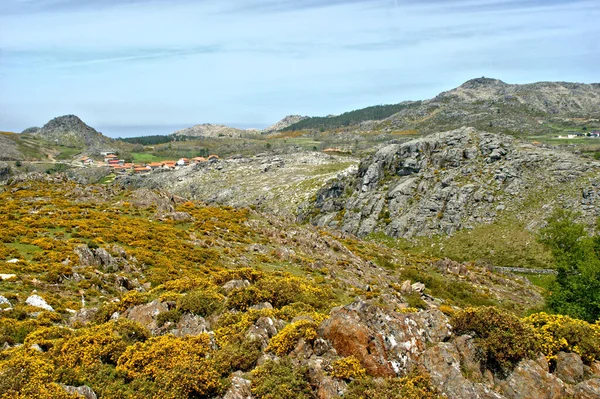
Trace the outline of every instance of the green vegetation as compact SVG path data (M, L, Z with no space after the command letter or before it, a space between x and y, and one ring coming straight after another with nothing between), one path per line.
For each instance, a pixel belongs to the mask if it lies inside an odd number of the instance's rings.
M324 131L357 124L364 121L373 120L382 120L404 109L418 106L422 102L409 102L397 104L373 106L344 113L338 116L326 117L312 117L298 122L282 130L285 131L295 131L309 129L315 129Z
M575 214L560 208L549 218L546 228L541 230L541 237L540 241L548 246L552 253L558 273L556 281L550 288L550 294L547 299L547 305L552 311L591 322L600 319L600 236L596 235L592 237L588 236L584 225L574 222Z

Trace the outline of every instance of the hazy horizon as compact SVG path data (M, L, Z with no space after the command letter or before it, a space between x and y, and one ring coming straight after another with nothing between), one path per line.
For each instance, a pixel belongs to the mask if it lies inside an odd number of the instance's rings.
M289 114L325 116L373 105L427 99L475 77L488 76L513 84L545 81L600 82L600 42L600 3L592 0L326 0L235 0L231 2L178 0L88 0L3 0L0 5L0 129L19 132L30 126L40 126L58 115L75 114L92 127L113 136L145 127L154 132L166 127L185 127L202 123L225 124L240 127L267 127Z

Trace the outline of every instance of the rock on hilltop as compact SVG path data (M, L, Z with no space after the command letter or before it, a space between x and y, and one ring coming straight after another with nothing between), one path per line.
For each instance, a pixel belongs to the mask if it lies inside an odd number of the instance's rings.
M270 133L282 130L292 125L301 121L309 118L308 116L296 115L288 115L281 120L263 130L263 133Z
M97 151L113 144L113 140L105 136L86 124L78 117L74 115L67 115L53 118L41 128L29 128L23 131L22 134L31 135L40 138L49 143L54 144L71 147L83 147L87 148L89 152Z
M321 226L330 226L363 236L373 232L383 232L394 237L430 236L437 234L450 234L460 229L494 221L501 213L510 212L530 222L532 227L542 222L554 206L565 206L582 212L588 221L600 215L600 164L579 157L570 153L520 142L509 136L478 131L472 128L462 128L454 131L435 134L404 143L387 145L361 163L356 173L332 182L318 192L314 200L301 209L300 218Z
M203 137L209 137L213 138L220 137L231 137L238 138L245 134L257 133L253 130L247 130L234 128L223 125L207 124L199 124L191 127L175 131L171 135L180 136Z
M422 133L430 133L454 129L464 126L471 126L483 130L501 133L548 133L551 129L547 124L552 121L563 122L576 119L583 121L600 119L600 84L587 84L560 82L541 82L530 84L508 84L496 79L481 78L468 81L456 88L440 94L434 98L407 106L400 111L381 122L379 128L396 130L415 129Z

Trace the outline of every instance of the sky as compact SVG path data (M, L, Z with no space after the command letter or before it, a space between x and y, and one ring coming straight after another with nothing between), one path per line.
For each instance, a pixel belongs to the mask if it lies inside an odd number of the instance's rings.
M148 134L167 134L176 129L200 123L217 123L240 127L265 127L290 114L318 116L340 113L367 106L430 98L478 76L494 77L511 84L550 81L600 82L600 0L152 0L0 0L0 130L19 131L31 126L41 126L56 115L73 114L112 137Z

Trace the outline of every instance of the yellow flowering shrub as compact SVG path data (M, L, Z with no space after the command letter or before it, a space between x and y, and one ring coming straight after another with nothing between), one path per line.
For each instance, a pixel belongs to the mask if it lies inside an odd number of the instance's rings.
M596 360L600 360L600 324L591 324L581 320L562 315L553 315L541 312L529 316L523 319L524 323L530 325L534 328L537 339L545 356L551 361L556 359L556 355L561 351L573 352L579 354L584 362L589 364Z
M350 356L334 361L332 364L332 370L331 375L336 378L347 380L351 380L359 378L366 378L366 371L359 360L354 356Z
M54 366L35 351L22 348L12 350L9 357L5 360L0 360L0 399L74 399L75 396L70 395L58 384L53 381Z
M214 361L208 358L210 339L206 333L198 336L190 336L179 338L169 335L151 338L145 342L132 345L123 353L118 362L117 371L123 373L129 379L146 379L157 382L161 388L157 397L170 399L183 398L208 397L219 392L221 388L219 373L215 370Z
M505 373L511 370L521 359L534 357L539 351L539 343L536 337L534 329L509 312L493 307L480 307L478 308L468 308L455 313L451 319L451 324L456 334L474 334L476 344L481 348L482 360L490 369Z
M94 327L78 330L76 335L65 340L59 350L59 354L61 365L68 367L75 367L79 366L83 367L95 365L102 363L115 365L122 354L131 343L141 341L145 341L149 336L149 332L144 328L135 322L124 319L120 319Z
M316 329L318 325L313 320L302 319L287 325L276 335L270 339L267 349L267 351L271 351L279 356L283 356L291 352L299 340L302 338L310 342L314 341L317 337Z
M368 379L356 379L349 384L348 389L344 396L345 399L441 399L446 396L441 396L431 384L429 375L424 372L416 372L404 377L378 380Z

